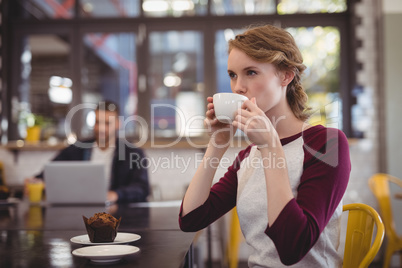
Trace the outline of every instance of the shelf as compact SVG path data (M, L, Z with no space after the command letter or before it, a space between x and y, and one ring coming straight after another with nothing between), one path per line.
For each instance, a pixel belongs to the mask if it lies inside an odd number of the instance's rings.
M209 138L207 137L183 137L179 139L177 138L157 138L148 140L144 142L138 142L130 143L134 146L144 149L204 149L208 146ZM51 143L44 141L36 143L31 143L20 140L18 141L12 141L5 144L0 144L0 148L3 148L14 152L25 151L42 151L61 150L70 145L67 142ZM241 137L236 137L230 142L230 147L237 148L247 147L250 143Z
M1 143L0 148L4 148L11 151L41 151L56 150L60 150L65 148L69 145L68 144L60 142L60 143L51 144L47 142L43 142L33 143L25 142L21 140L17 140L19 141L13 141L9 142L6 144L2 144Z

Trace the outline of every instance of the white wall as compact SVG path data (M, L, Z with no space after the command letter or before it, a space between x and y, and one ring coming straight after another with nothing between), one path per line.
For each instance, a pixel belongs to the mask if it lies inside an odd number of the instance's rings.
M400 0L383 0L383 10L384 14L389 14L394 13L401 14L402 12L402 1Z
M402 134L402 121L401 117L402 111L402 34L401 30L402 20L402 0L386 0L384 3L384 63L385 85L386 117L387 156L388 170L387 172L396 176L402 178L402 144L401 140Z
M384 86L385 94L386 132L387 166L387 172L402 179L402 121L401 117L402 113L402 36L401 28L402 24L402 0L383 0L383 9L384 15L383 20L384 60ZM392 204L395 223L398 233L402 235L402 216L400 212L402 209L402 201L397 200L393 200ZM400 260L396 253L392 260L392 267L400 267Z

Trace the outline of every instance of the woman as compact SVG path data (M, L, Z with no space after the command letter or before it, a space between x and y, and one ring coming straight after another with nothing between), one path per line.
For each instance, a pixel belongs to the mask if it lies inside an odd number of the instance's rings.
M231 80L232 92L244 95L250 99L244 102L231 126L219 123L215 117L212 98L208 97L208 101L205 124L209 126L211 138L203 160L192 180L184 197L179 218L180 226L183 231L197 231L207 226L236 206L243 235L253 251L248 260L250 267L282 267L286 265L297 267L342 267L342 258L337 254L340 232L340 216L342 212L342 198L346 189L351 169L347 139L341 131L320 126L311 126L306 123L307 98L300 81L305 67L302 63L302 56L292 36L285 30L268 25L250 29L229 42L228 73ZM228 147L234 131L228 128L241 129L253 144L241 151L233 164L219 181L211 187L216 169L216 158L221 159Z

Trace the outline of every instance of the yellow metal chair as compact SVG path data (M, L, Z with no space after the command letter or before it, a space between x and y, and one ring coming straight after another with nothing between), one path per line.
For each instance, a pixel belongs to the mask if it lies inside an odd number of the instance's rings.
M229 232L228 242L226 250L226 262L228 267L231 268L237 268L238 266L238 254L240 243L242 242L243 238L240 227L240 225L237 213L236 207L234 207L231 211L230 225Z
M343 211L349 211L344 252L343 268L367 268L372 261L381 247L384 237L385 230L384 225L378 213L371 207L365 204L357 203L343 205ZM376 233L373 243L372 241L374 229L376 225Z
M391 201L390 192L390 182L395 184L402 188L402 180L388 174L379 173L372 176L369 180L369 186L371 190L375 196L379 204L380 209L379 210L383 219L385 227L385 231L387 238L386 248L383 265L383 268L389 267L392 255L397 251L399 251L401 260L400 264L402 268L402 237L397 234L393 217Z
M384 225L378 213L371 207L364 204L355 203L353 204L348 204L343 206L343 211L349 211L346 235L344 254L343 268L366 268L372 261L380 248L384 238ZM226 257L229 268L237 268L238 264L238 251L242 238L239 222L237 216L236 209L235 207L232 211L230 227L230 234L227 249L227 255ZM372 239L375 225L377 229L375 238L372 244Z

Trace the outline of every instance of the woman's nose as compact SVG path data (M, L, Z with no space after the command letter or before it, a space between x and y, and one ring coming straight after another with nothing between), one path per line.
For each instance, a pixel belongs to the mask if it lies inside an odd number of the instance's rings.
M245 95L247 91L247 87L241 83L239 82L241 81L237 81L234 86L233 88L233 92L238 94Z

